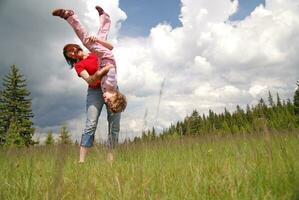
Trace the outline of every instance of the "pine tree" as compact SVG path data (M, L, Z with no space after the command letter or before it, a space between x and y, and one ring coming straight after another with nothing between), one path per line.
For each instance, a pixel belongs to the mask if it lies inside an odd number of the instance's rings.
M250 107L247 103L246 110L246 117L249 124L251 124L253 120L253 115Z
M232 134L237 134L239 131L239 129L237 125L235 124L233 124L232 128L231 132L232 130Z
M299 116L299 82L297 82L297 88L294 95L294 101L293 99L294 107L294 111L297 116Z
M45 144L48 145L53 145L55 142L53 135L53 134L52 130L49 130L47 134L47 139L46 137Z
M12 147L14 146L19 147L23 147L25 145L25 141L24 140L19 133L19 128L16 122L14 121L13 120L10 124L9 129L8 127L6 139L4 146L8 147Z
M184 121L184 132L186 135L190 135L191 134L190 123L190 118L191 117L187 116Z
M153 126L152 131L150 136L150 140L151 140L155 139L157 135L156 136L156 131L154 127Z
M282 105L279 94L277 92L277 106L279 107L283 106Z
M72 143L69 132L67 126L68 125L62 125L62 127L60 129L59 144L70 144Z
M240 129L244 124L248 123L247 122L246 117L244 110L238 105L237 105L235 114L236 124Z
M269 100L269 104L272 108L274 105L274 103L272 95L270 91L269 90L268 102Z
M199 125L200 127L199 120L199 115L198 111L194 110L188 120L189 120L189 128L190 134L195 135L199 133Z
M286 104L288 112L290 112L293 116L294 114L294 107L290 99L287 99L287 104Z
M5 118L6 118L5 116L6 112L5 114L5 108L2 95L2 91L0 91L0 146L3 146L5 144L6 138L6 132L5 127L6 123Z
M34 131L33 124L31 120L33 116L31 105L31 99L29 99L30 92L27 89L26 80L15 65L13 65L9 74L5 76L3 80L3 84L4 88L1 95L0 102L1 106L0 107L2 113L0 116L1 119L0 122L2 134L2 141L4 137L4 142L5 144L5 139L8 133L8 129L12 127L16 126L15 130L17 130L17 134L18 138L22 138L24 144L27 146L35 144L32 138ZM12 125L11 123L16 123Z
M265 117L265 116L267 112L267 106L263 98L262 97L259 101L259 103L257 107L258 117Z
M231 129L229 127L227 122L225 120L223 123L223 133L227 134L230 133L231 133Z

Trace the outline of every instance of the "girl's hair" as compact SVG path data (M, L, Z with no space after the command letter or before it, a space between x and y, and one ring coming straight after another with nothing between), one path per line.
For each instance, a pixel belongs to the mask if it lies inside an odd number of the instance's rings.
M117 113L122 112L124 111L127 105L127 99L125 95L121 93L117 90L115 96L115 98L112 98L110 109L113 113Z
M71 67L72 68L75 66L73 65L79 61L79 59L75 59L68 56L67 54L68 52L72 52L76 53L80 51L83 51L81 47L79 45L75 44L68 44L64 46L63 50L63 54L67 62Z

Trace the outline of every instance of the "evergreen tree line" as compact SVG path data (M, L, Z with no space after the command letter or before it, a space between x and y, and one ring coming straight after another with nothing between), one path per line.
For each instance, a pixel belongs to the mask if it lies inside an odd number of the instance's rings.
M291 131L297 129L299 126L299 82L297 82L297 89L295 92L293 102L290 99L281 101L279 94L276 95L276 101L274 101L271 92L269 91L267 104L263 98L260 99L258 104L253 106L247 105L246 110L237 105L235 112L230 112L225 108L223 113L218 114L210 110L208 114L200 115L198 111L194 110L191 115L186 117L183 121L179 121L175 124L170 125L170 127L166 129L158 136L157 135L155 129L149 130L147 132L143 132L141 140L151 140L157 138L157 137L164 138L168 136L201 135L212 134L242 134L259 133L265 131L266 128L269 131ZM141 139L136 138L133 140L137 141Z
M69 130L68 131L67 125L62 125L59 132L59 136L56 140L54 139L52 130L49 130L47 134L46 140L45 141L45 145L50 145L59 144L68 145L72 144L72 142ZM78 145L78 143L76 140L75 144Z

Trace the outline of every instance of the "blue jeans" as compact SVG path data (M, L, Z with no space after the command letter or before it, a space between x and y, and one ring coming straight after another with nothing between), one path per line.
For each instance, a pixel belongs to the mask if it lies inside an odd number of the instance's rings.
M93 146L94 136L96 131L98 120L104 104L107 106L104 101L102 92L101 88L94 89L92 88L88 88L87 95L86 113L87 115L86 123L83 132L80 145L84 147L91 147ZM115 146L118 142L118 137L120 129L120 123L121 113L113 113L108 109L107 109L108 131L108 144L109 148L114 148Z

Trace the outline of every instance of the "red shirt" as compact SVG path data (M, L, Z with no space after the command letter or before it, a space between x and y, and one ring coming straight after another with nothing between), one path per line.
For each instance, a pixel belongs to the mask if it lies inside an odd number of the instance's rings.
M93 75L99 68L99 61L97 55L93 53L89 53L88 57L87 58L76 63L74 67L79 77L82 71L85 70L87 71L89 75ZM94 84L88 86L91 88L96 88L100 87L100 85L101 81L99 80L94 83Z

